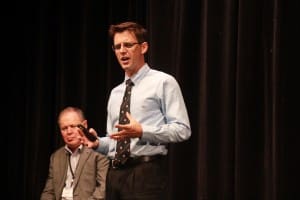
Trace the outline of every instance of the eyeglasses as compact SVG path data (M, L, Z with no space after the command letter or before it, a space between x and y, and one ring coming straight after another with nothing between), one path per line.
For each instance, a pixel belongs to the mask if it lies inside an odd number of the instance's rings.
M123 42L125 43L120 43L115 45L112 45L112 49L115 50L113 51L120 50L122 45L123 44L123 47L127 49L129 49L133 47L134 45L139 44L141 43L137 42L133 42L135 43L127 42Z

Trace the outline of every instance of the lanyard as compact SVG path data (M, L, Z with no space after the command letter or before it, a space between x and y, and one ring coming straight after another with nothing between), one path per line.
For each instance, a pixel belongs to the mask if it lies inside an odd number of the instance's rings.
M69 164L70 171L72 175L71 187L72 187L74 179L75 179L75 175L72 168L71 163L71 154L69 154L68 164Z

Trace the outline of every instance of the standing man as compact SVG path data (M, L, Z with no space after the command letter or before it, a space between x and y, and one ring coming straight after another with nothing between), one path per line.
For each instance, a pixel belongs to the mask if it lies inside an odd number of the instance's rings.
M99 138L99 141L87 144L93 147L98 151L107 155L110 160L110 166L107 179L107 200L113 200L133 199L138 200L166 200L168 192L168 187L167 144L172 143L181 142L189 139L191 135L190 124L187 111L180 87L175 78L170 75L163 72L152 69L145 61L145 55L148 49L147 32L145 28L134 22L126 22L119 24L110 26L109 33L113 43L112 48L120 65L125 73L124 81L112 90L108 101L107 110L107 137ZM118 146L121 141L125 142L125 146ZM126 151L126 143L130 148Z
M80 124L87 128L87 122L81 109L74 107L67 107L61 111L58 117L58 123L62 137L65 143L65 145L57 150L51 155L48 177L44 188L40 198L42 200L105 200L105 195L106 179L109 163L108 159L103 155L87 147L82 144L82 134L78 126Z

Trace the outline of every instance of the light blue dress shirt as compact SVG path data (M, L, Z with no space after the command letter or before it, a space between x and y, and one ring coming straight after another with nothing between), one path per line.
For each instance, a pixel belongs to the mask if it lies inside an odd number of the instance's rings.
M131 157L149 155L166 155L168 150L167 149L166 144L184 141L190 138L191 132L189 119L186 107L180 87L175 78L168 74L150 68L148 64L145 64L131 79L134 83L131 93L131 97L130 112L133 118L137 120L142 125L143 133L141 138L131 138ZM116 124L118 124L120 107L126 86L125 82L128 78L126 76L124 82L116 87L112 90L108 101L107 110L107 137L103 137L99 138L100 144L97 151L107 155L110 158L114 158L117 141L108 137L112 132L117 132Z

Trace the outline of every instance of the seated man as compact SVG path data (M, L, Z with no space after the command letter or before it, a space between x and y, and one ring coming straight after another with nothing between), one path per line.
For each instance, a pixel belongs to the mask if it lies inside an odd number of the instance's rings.
M97 199L105 199L106 177L108 169L109 163L108 159L103 155L83 145L82 139L87 139L82 137L82 133L78 126L80 124L87 128L87 122L82 111L78 108L72 107L67 107L61 111L58 117L58 123L62 137L65 143L65 145L54 152L51 156L49 167L49 172L47 180L40 199L43 200L53 199L60 200L73 200L78 199L82 200Z

